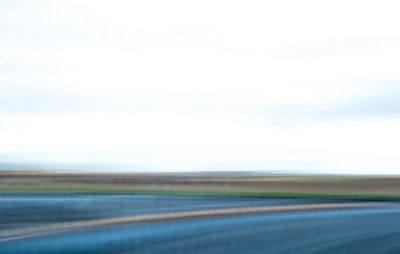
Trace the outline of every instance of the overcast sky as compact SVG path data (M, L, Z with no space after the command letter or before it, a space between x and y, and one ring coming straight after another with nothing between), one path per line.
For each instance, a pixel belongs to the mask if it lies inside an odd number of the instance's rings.
M252 170L292 172L400 174L400 3L396 1L366 1L344 0L332 1L176 0L93 1L73 0L23 1L17 0L0 2L0 163L22 164L39 163L112 165L102 169L144 171Z

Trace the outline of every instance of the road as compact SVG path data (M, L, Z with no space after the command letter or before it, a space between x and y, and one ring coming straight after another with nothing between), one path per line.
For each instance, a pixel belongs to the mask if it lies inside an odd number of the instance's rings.
M149 221L135 224L125 223L65 233L1 242L0 247L0 253L5 254L30 253L34 254L105 253L117 253L121 254L134 253L183 253L187 254L202 253L333 253L400 253L400 206L396 204L387 204L375 206L334 210L288 211L282 213L266 213L246 214L212 217L195 217L182 220Z
M266 206L325 203L330 203L334 202L330 200L306 199L257 198L198 196L149 195L98 195L82 194L60 193L51 194L41 193L10 193L10 194L0 194L0 230L23 227L44 223L48 223L68 221L75 221L145 214L154 214L171 212L212 209L242 207Z

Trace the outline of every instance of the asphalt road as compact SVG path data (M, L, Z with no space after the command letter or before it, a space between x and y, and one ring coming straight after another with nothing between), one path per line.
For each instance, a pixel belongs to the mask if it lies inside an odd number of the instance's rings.
M311 199L253 198L233 197L197 196L150 195L97 195L62 193L50 194L26 193L0 194L0 230L4 230L12 228L17 228L46 223L50 223L68 221L75 221L145 214L154 214L171 212L226 208L264 206L290 205L299 204L331 203L338 201Z
M31 253L39 254L100 253L118 253L122 254L133 253L183 253L187 254L198 253L334 253L400 253L400 206L395 204L390 204L386 207L315 211L300 211L280 213L244 215L230 217L206 218L196 218L178 221L166 221L136 224L122 224L90 230L3 242L0 243L0 253L4 254Z

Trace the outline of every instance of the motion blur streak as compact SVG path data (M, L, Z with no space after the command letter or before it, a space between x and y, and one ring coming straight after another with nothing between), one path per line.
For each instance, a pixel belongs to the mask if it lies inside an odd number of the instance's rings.
M245 215L226 218L209 218L139 224L137 225L125 224L93 230L89 230L67 234L61 234L38 238L4 242L0 244L0 253L9 254L50 254L117 253L121 254L130 253L237 253L298 253L400 253L400 221L399 204L388 204L385 208L359 209L332 211L319 211L295 212L279 214Z

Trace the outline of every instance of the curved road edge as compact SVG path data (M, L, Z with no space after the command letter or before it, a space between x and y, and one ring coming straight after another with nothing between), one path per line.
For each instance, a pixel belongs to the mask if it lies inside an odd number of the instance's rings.
M27 228L7 230L2 232L0 230L0 242L3 242L22 239L38 237L56 234L73 232L75 231L95 229L100 227L104 227L121 224L145 223L169 221L174 220L192 219L214 217L222 217L255 214L277 213L303 211L325 210L342 209L369 208L385 207L389 204L387 203L366 202L368 203L345 203L323 204L309 204L297 205L275 206L244 207L238 208L215 209L207 210L172 212L167 213L139 215L89 220L78 221L46 224L38 226L34 226Z

